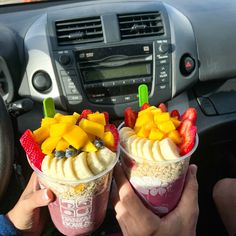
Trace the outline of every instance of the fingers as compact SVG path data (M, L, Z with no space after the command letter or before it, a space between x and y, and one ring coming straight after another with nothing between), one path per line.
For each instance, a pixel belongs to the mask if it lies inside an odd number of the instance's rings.
M23 200L25 205L25 210L29 212L39 207L46 206L51 202L53 201L54 197L54 196L51 190L47 189L43 189L41 190L37 190L39 191L32 192L29 194L24 196Z
M137 216L141 215L143 211L147 210L146 208L141 201L134 191L132 187L126 177L122 169L118 164L115 168L114 172L114 176L116 184L118 191L118 196L113 200L117 202L118 200L121 201L123 207L129 211L131 215ZM119 212L121 208L116 205L118 204L115 204L115 210L119 210L117 211Z
M195 165L190 165L187 173L185 186L183 191L182 196L177 208L181 213L181 215L185 216L187 220L188 217L192 217L193 214L198 215L199 210L198 207L198 184L196 176L197 172L197 166Z

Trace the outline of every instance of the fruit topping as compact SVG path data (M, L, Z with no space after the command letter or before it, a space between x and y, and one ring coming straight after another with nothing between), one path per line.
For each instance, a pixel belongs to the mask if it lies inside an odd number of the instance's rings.
M65 157L65 153L66 152L62 151L55 150L54 153L55 157L60 158L61 158Z
M84 118L87 119L88 114L92 114L92 111L90 109L87 109L83 110L78 120L79 123L80 121L80 120Z
M166 159L172 159L176 158L180 155L184 155L189 152L193 148L195 141L196 131L196 127L195 125L197 117L197 112L195 108L188 108L181 116L178 110L173 110L169 113L165 104L161 103L158 107L152 106L145 102L138 113L138 114L130 107L126 108L124 112L125 124L125 128L131 128L132 132L130 130L126 130L125 129L123 133L123 127L120 133L122 142L127 141L127 144L124 144L131 153L136 156L141 155L142 156L141 152L136 154L137 149L142 143L146 148L146 159L157 159L152 156L154 150L151 150L151 146L153 146L153 142L160 141L160 145L167 147L168 151L163 151L162 156ZM137 141L136 137L146 140L144 145L144 140ZM170 157L165 157L168 153ZM130 136L128 140L126 136ZM158 146L157 142L155 145ZM108 140L110 138L105 138ZM129 143L134 143L132 145Z
M170 112L170 116L173 117L177 118L175 119L180 119L180 114L178 110L176 108L175 110L173 110Z
M113 151L116 151L118 146L119 140L119 134L117 129L115 125L113 124L107 124L105 127L105 131L103 139L105 146L106 146Z
M185 111L181 117L182 122L183 121L186 119L187 119L191 120L194 125L196 124L197 116L197 112L195 108L191 107L189 108Z
M29 129L24 132L20 139L20 142L26 153L30 161L34 166L40 170L41 170L41 164L43 159L45 155L42 152L39 145L36 141L32 132Z
M137 115L138 115L136 111L134 111L131 107L127 107L124 112L124 118L125 126L132 128L134 127L136 121Z
M66 149L65 153L65 157L70 158L70 157L74 157L74 156L78 155L78 151L74 148L72 147L70 147Z
M95 139L94 142L95 147L99 149L103 148L104 147L104 143L103 140L99 139Z
M150 104L149 103L145 103L141 106L140 110L144 110L150 107Z

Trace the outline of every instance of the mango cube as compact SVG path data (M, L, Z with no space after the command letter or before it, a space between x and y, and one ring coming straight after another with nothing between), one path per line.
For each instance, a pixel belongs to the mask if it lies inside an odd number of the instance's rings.
M103 113L95 112L97 113L88 114L87 119L91 121L93 121L100 124L105 125L106 125L106 122L105 117Z
M49 137L42 143L41 148L43 153L49 155L47 154L51 154L55 148L60 139L60 137Z
M43 118L41 122L41 127L45 127L46 126L50 127L51 125L57 123L57 120L55 118L45 117L47 118Z
M68 123L74 125L76 124L77 120L76 116L72 115L62 115L61 117L60 115L57 119L59 123Z
M169 119L170 121L170 116L168 112L164 112L160 113L155 113L154 118L154 120L156 124L168 121Z
M79 113L75 112L74 111L73 115L76 119L76 121L79 119L80 115Z
M79 124L79 125L84 131L88 133L96 136L100 138L103 138L104 134L104 125L102 125L98 123L85 119L82 119Z
M137 116L139 117L136 119L135 127L141 127L145 124L151 122L153 122L153 114L149 111L147 112L141 116Z
M137 134L137 136L144 138L147 138L149 136L150 130L145 128L146 127L141 127Z
M67 150L65 149L69 147L69 143L63 139L60 139L56 146L56 150L59 151L64 151Z
M88 135L84 132L85 131L78 126L77 125L73 125L70 131L64 134L63 137L70 145L77 149L79 149L85 145L85 144L88 140Z
M168 137L172 139L173 142L174 140L174 143L179 144L182 142L182 139L178 131L176 130L171 131L168 135Z
M175 126L177 129L181 123L181 121L176 118L171 118L171 120Z
M148 139L149 138L151 140L159 140L159 141L163 139L165 136L166 135L157 128L153 127L150 131Z
M35 140L38 144L41 144L49 135L49 130L48 126L44 126L39 128L34 131L33 132Z
M67 132L71 129L72 125L73 124L67 123L59 123L51 125L50 130L50 136L55 137L61 137Z
M175 127L172 121L170 120L168 120L168 121L160 123L157 124L157 126L160 130L161 131L165 133L168 133L176 129L175 128Z
M103 141L104 141L105 146L114 146L114 138L113 134L109 131L108 131L104 133Z
M89 141L83 146L82 151L87 152L96 152L97 150L97 149L94 144L90 141Z

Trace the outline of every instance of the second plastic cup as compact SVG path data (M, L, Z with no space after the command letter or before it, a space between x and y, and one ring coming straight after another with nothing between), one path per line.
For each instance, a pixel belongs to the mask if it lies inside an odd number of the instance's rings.
M48 208L53 222L57 229L62 233L69 236L86 235L96 230L103 222L106 212L108 201L113 169L118 159L119 152L117 152L116 158L109 166L106 170L93 177L82 180L74 181L59 180L50 178L29 163L36 173L42 188L46 187L52 190L56 197L55 201L49 204Z
M122 166L124 170L126 175L137 194L143 200L144 204L156 214L162 216L168 213L175 208L179 201L182 193L185 181L185 177L188 169L190 158L196 149L198 145L198 137L196 134L195 144L192 150L187 154L183 156L178 159L169 161L157 161L157 162L145 160L141 161L143 159L135 157L126 151L124 143L126 142L120 143L120 155ZM123 124L120 124L119 131L123 126ZM140 160L139 162L135 160Z

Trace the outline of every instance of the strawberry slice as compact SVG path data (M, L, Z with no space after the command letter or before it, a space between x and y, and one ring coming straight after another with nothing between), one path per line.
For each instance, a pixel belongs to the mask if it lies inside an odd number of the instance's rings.
M183 141L181 145L180 146L180 155L182 156L190 152L194 146L195 142L195 138L197 129L196 126L192 125L183 136Z
M125 126L128 127L133 128L134 126L138 115L136 111L134 111L131 107L127 107L124 112L124 116Z
M178 128L178 130L181 136L183 136L187 133L188 133L192 126L194 126L193 122L191 120L187 119L186 119L184 120L183 120Z
M194 125L196 124L197 116L197 112L195 108L191 107L189 108L182 114L181 119L182 121L186 119L188 119L192 121Z
M144 110L150 107L150 104L149 103L145 103L141 106L140 111L143 110Z
M88 114L92 114L92 111L89 109L84 109L81 114L77 122L78 125L81 119L82 120L84 117L86 119Z
M105 127L105 132L111 131L109 132L111 132L113 136L113 140L112 144L113 142L112 146L107 146L110 150L115 151L116 151L119 143L119 134L117 129L115 125L113 124L106 124Z
M30 131L32 130L27 129L23 134L20 139L20 142L26 153L29 159L34 166L40 170L41 170L41 165L45 155L42 152L39 145L38 144L35 140L32 132Z
M160 103L158 107L159 108L160 108L162 112L167 112L168 111L167 107L164 103Z
M109 116L108 112L103 112L105 118L106 124L109 124Z
M176 109L174 110L172 110L170 114L171 117L177 117L175 118L180 119L180 114L178 110Z

